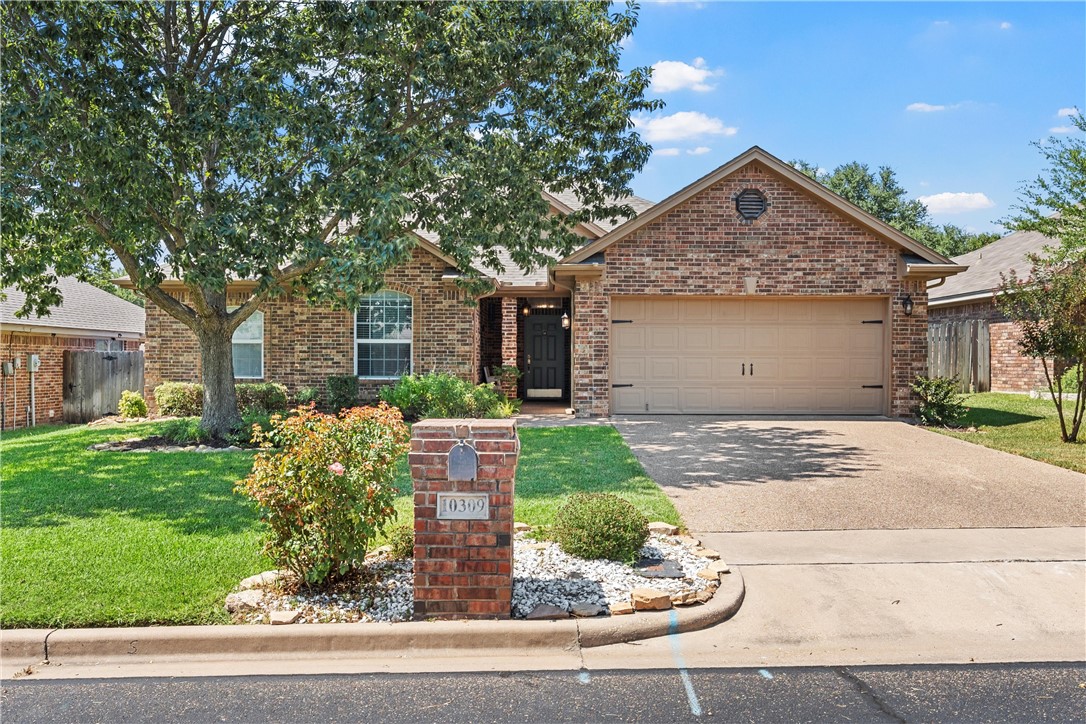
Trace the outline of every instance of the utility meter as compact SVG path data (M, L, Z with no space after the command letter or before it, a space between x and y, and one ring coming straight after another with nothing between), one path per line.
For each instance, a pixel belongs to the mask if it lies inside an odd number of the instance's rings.
M28 371L33 373L38 371L41 365L40 355L34 354L29 354L28 357Z
M2 372L3 376L12 376L14 373L14 366L13 362L9 361L4 361L2 364Z

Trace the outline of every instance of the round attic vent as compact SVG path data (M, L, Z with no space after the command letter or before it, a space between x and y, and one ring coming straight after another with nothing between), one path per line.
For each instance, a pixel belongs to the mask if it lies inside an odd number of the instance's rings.
M765 195L761 192L755 189L746 189L735 196L736 207L738 212L744 219L752 221L758 218L765 213L768 205Z

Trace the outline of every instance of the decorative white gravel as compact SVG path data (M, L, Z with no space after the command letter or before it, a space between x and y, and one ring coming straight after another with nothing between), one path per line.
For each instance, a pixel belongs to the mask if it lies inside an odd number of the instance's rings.
M569 610L575 603L587 603L606 607L614 603L629 602L632 588L647 587L674 594L689 591L697 592L707 588L710 582L695 575L710 562L693 554L692 549L667 536L652 534L640 553L641 557L676 561L686 576L680 579L644 577L630 566L610 560L586 560L565 554L556 543L536 541L519 532L514 539L514 569L512 613L515 618L524 618L539 604L548 604ZM338 594L278 594L273 590L266 591L260 610L244 614L245 623L267 623L269 611L299 611L303 614L296 623L395 621L409 620L413 613L413 561L391 561L377 555L366 563L375 581L358 591Z

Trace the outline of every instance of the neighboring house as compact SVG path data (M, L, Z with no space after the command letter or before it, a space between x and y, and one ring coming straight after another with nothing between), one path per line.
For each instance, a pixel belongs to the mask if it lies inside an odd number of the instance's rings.
M966 272L929 286L929 321L933 327L952 328L956 322L972 322L971 327L976 330L976 344L987 348L976 350L981 362L975 365L977 378L972 386L979 390L990 390L1000 392L1025 392L1048 388L1041 360L1022 355L1019 347L1020 333L1015 324L999 311L993 300L1001 284L1001 275L1015 271L1020 278L1029 276L1032 268L1027 256L1031 254L1041 254L1046 246L1059 245L1056 241L1037 232L1014 232L984 247L954 258L955 262L969 267Z
M578 228L587 243L548 270L479 270L496 281L496 291L469 307L455 283L458 271L431 238L421 238L409 261L386 274L385 290L371 296L355 313L314 307L288 295L269 302L235 337L235 371L238 379L275 380L291 388L322 387L327 376L356 373L367 398L405 372L445 371L479 382L494 365L515 365L525 372L517 392L521 397L563 399L581 415L665 413L786 413L911 415L911 380L926 371L927 281L958 273L962 268L852 205L756 146L655 206L637 197L628 200L639 215L617 226L596 223ZM151 305L147 309L146 391L167 380L199 380L199 352L192 332ZM575 198L547 196L557 214L578 207Z
M25 302L25 294L13 288L5 289L6 299L0 301L0 357L2 361L3 429L25 427L31 424L61 422L64 393L64 351L69 350L125 351L139 349L144 337L144 309L92 285L69 277L59 277L58 285L63 301L48 316L19 319L14 314ZM31 356L37 356L40 366L36 372L32 371ZM32 386L35 405L33 411L30 406Z

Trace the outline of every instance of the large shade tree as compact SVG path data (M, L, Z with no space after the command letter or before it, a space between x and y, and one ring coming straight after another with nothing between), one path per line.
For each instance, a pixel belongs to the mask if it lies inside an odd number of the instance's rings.
M28 294L24 313L43 313L58 301L56 275L81 275L116 258L141 295L192 330L199 342L204 388L203 426L220 435L240 421L233 384L231 336L264 300L289 288L314 303L351 306L380 285L382 274L408 255L420 226L440 236L442 250L467 271L473 258L498 263L495 250L504 246L521 267L546 263L545 250L568 251L574 243L573 226L584 219L616 217L630 211L611 200L629 194L629 182L650 151L632 130L631 114L658 107L645 97L648 70L619 71L620 42L636 25L635 4L615 12L609 2L208 2L2 3L3 256L0 286L15 285ZM568 217L550 215L539 189L573 190L587 206ZM237 308L227 307L226 284L235 277L257 281ZM183 293L162 284L170 277L183 282Z

